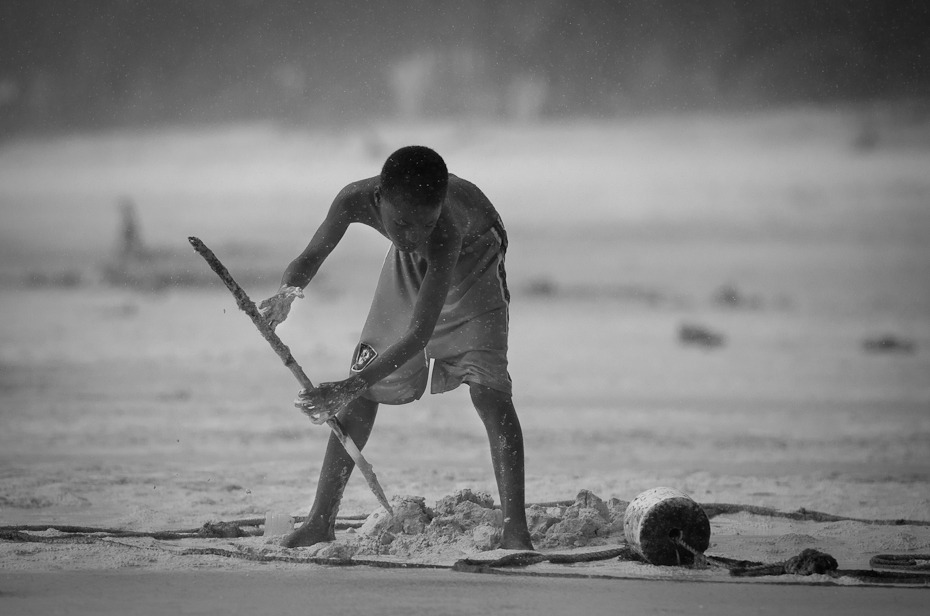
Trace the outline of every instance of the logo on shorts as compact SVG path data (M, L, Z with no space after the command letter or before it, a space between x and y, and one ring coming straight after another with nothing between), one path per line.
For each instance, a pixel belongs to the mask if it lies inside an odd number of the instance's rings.
M366 343L360 343L357 349L351 368L351 372L360 372L375 359L378 355L377 351L372 347Z

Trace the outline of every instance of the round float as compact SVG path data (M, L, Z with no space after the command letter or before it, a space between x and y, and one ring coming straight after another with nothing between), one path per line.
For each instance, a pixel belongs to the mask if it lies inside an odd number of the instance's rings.
M711 533L709 520L703 509L686 494L673 488L657 487L641 493L627 507L624 518L624 534L630 546L648 562L655 565L690 565L694 563L694 554L680 543L684 543L701 554L708 548Z

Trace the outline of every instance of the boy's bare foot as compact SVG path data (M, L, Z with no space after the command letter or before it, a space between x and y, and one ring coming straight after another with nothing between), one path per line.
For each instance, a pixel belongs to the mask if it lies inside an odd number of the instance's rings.
M285 537L280 546L287 548L304 547L313 545L317 543L334 541L336 536L327 530L322 532L317 529L305 526L302 526Z

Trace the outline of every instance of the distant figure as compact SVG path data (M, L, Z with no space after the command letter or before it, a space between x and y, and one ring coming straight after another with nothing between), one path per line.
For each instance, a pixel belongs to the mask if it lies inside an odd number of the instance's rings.
M513 403L507 356L509 298L504 269L507 236L497 210L476 186L449 173L441 156L429 148L409 145L388 156L380 175L349 184L337 195L324 220L304 251L285 269L279 293L260 303L261 312L273 328L285 319L292 304L354 222L372 227L391 242L369 314L351 363L349 378L300 393L295 404L319 424L337 415L346 432L361 448L368 441L380 403L401 405L420 398L426 390L429 357L435 359L431 393L443 393L467 382L473 403L486 428L503 515L502 548L533 549L525 515L523 435ZM324 458L315 499L306 521L283 541L287 548L334 540L337 508L354 464L335 436L331 436Z
M683 344L687 344L701 346L709 348L719 347L725 345L725 337L721 334L712 331L700 325L686 324L682 324L679 329L678 339Z
M121 217L121 223L118 252L121 259L141 259L145 256L145 252L140 231L134 202L129 197L122 197L119 201L119 206Z

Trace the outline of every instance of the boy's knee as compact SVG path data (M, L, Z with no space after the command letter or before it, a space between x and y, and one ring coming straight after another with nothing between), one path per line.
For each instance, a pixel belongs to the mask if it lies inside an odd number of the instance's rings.
M481 384L472 382L468 383L471 396L474 402L496 400L503 393Z
M473 383L469 383L472 402L483 419L486 417L498 417L513 412L512 397L509 393L504 392L485 386Z
M378 402L372 401L361 397L354 400L338 413L339 420L350 421L361 423L373 423L375 417L379 406Z

